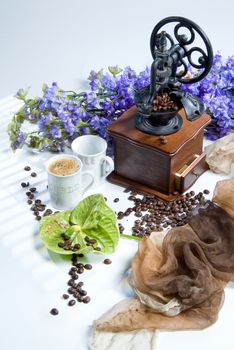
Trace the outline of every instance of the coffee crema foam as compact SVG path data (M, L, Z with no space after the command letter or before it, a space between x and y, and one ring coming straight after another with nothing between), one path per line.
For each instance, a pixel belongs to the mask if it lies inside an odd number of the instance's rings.
M48 169L52 174L63 176L71 175L72 174L79 170L80 166L78 162L76 160L67 158L62 158L52 162L49 166Z

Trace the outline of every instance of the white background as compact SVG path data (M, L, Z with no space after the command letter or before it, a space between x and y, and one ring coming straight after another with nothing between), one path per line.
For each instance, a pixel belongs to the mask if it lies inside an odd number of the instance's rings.
M165 17L173 15L184 16L196 22L204 30L211 41L214 51L221 50L225 56L234 54L233 25L234 0L198 0L194 1L184 0L115 0L86 0L0 0L0 97L14 93L21 87L31 86L32 93L40 93L42 84L57 81L63 89L86 89L84 82L92 68L96 70L117 64L123 67L129 65L138 71L143 69L152 62L149 46L150 35L155 25Z
M91 69L98 69L117 64L121 66L129 65L139 71L152 62L149 46L149 39L153 28L158 21L170 15L178 15L187 17L199 24L211 40L215 53L219 48L225 56L233 54L234 42L232 38L234 5L234 0L213 1L203 0L192 1L110 0L89 1L71 0L0 0L0 98L16 92L18 88L31 86L32 93L39 93L42 83L56 81L65 89L83 89L87 87L84 82ZM124 285L123 276L137 248L136 243L122 240L110 266L105 266L99 261L93 261L94 269L86 274L83 279L92 300L89 305L77 305L73 308L68 308L60 296L65 289L69 264L54 255L49 255L38 237L38 228L24 201L24 192L20 187L20 182L28 179L22 167L29 163L39 174L34 183L44 194L43 200L48 201L48 195L45 190L46 184L45 174L41 168L42 160L32 154L26 159L24 154L18 152L14 155L10 152L6 129L9 118L9 101L2 102L0 124L0 219L0 350L63 350L67 348L71 350L87 350L92 322L99 317L113 305L127 295ZM159 333L158 350L181 350L234 349L233 333L234 288L232 283L225 289L226 299L216 324L204 331L189 332ZM114 209L119 210L129 205L121 188L107 184L102 192L108 197L108 202ZM208 187L212 191L216 182L223 177L207 172L199 179L194 187L195 192ZM49 316L50 307L58 307L61 314L57 317ZM113 199L118 195L122 200L115 206ZM19 107L13 105L12 112Z

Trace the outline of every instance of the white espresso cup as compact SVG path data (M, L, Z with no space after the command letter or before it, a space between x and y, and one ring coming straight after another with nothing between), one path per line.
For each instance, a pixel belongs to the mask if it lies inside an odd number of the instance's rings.
M81 160L77 157L73 155L69 154L62 154L51 157L46 163L46 168L48 176L48 188L52 207L59 209L73 209L78 203L81 200L84 193L93 183L94 179L92 174L88 171L82 171L83 165ZM54 173L50 170L51 165L57 160L61 160L64 159L70 159L75 160L78 164L79 168L72 173L67 175L58 175ZM87 175L90 179L89 184L84 187L84 185Z
M114 164L113 159L106 155L107 144L105 140L99 136L95 135L84 135L79 137L78 137L72 142L71 147L74 153L78 155L78 157L82 160L83 166L83 171L90 171L93 175L94 181L91 187L94 188L98 187L102 185L103 181L108 174L114 170Z

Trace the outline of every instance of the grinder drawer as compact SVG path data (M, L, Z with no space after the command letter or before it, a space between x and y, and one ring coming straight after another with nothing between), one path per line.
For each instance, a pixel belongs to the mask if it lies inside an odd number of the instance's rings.
M192 186L200 175L204 172L209 169L209 168L206 162L205 163L205 158L206 154L204 152L200 155L194 155L194 157L178 171L175 174L175 190L179 191L181 193L185 192L188 188Z

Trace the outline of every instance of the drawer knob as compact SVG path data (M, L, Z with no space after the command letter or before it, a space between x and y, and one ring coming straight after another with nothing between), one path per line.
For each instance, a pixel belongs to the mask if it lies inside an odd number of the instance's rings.
M196 176L197 179L199 176L199 174L194 170L193 169L192 174Z

